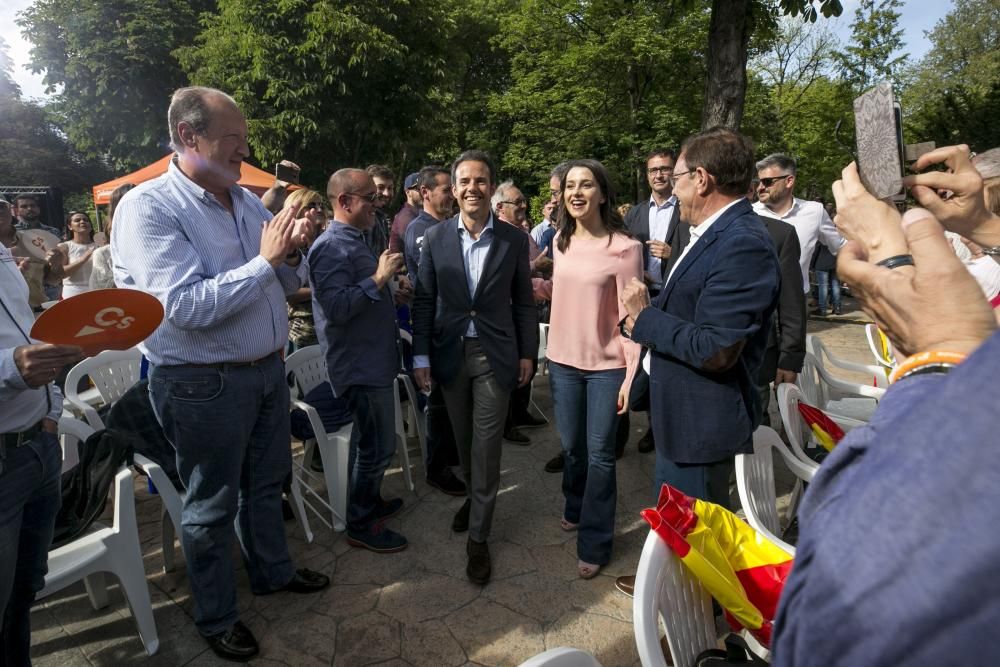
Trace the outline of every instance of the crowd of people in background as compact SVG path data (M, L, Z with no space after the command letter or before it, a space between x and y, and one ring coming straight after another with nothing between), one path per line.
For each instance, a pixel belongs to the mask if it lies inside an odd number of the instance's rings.
M70 212L58 246L41 259L27 253L18 234L41 226L37 197L0 201L0 239L5 247L3 302L9 320L0 331L7 358L0 359L4 470L11 471L27 445L51 459L60 392L50 381L80 353L75 347L34 344L25 333L44 302L112 286L149 292L164 305L165 320L139 347L149 364L148 400L173 451L184 494L181 533L198 630L219 657L246 661L260 650L240 616L230 547L237 538L255 596L281 590L310 595L329 586L329 576L293 565L282 519L282 493L291 471L289 397L283 354L318 344L330 381L307 400L334 422L354 421L346 543L382 554L404 550L408 539L383 523L403 509L404 499L382 497L382 480L396 446L394 384L400 371L412 375L426 420L428 485L466 501L448 520L454 533L466 533L466 576L480 586L491 579L490 531L497 503L503 447L531 444L527 430L548 423L531 409L542 322L560 452L544 468L561 475L564 502L557 529L576 533L579 578L592 579L613 557L617 492L615 467L629 437L629 412L648 412L650 427L638 450L651 453L652 502L661 483L728 508L734 455L752 452L752 433L766 419L772 388L795 380L803 365L811 271L818 285L815 315L844 314L842 279L903 355L931 354L930 361L910 363L900 390L890 391L871 426L853 432L822 467L802 509L800 552L776 623L775 664L837 664L845 650L863 665L898 640L899 663L912 650L948 663L950 649L985 633L997 616L995 594L977 616L975 598L998 592L991 573L999 545L986 529L963 534L982 551L947 555L934 495L962 484L961 501L948 495L953 527L990 525L997 458L973 452L988 443L993 379L1000 357L993 306L1000 304L1000 151L970 159L962 147L937 150L919 160L917 168L944 162L949 171L921 173L906 180L923 208L905 214L866 193L852 164L833 188L836 206L795 197L797 162L788 155L757 156L749 137L717 127L688 137L678 150L654 149L644 163L650 198L619 207L611 175L598 160L574 159L552 166L548 199L533 224L526 185L502 180L489 154L465 150L448 165L431 164L403 178L404 204L392 217L395 176L385 165L341 169L330 175L324 194L280 180L261 199L237 185L242 161L249 157L246 119L228 94L204 87L176 90L167 113L174 157L163 177L115 190L103 247L86 212ZM2 520L0 543L22 543L0 566L0 607L7 655L27 656L29 606L45 570L46 530L27 510L53 494L51 465L14 498L25 518ZM956 465L939 467L920 454L907 477L891 459L926 443L943 416L932 405L943 396L955 429L936 448ZM621 577L617 587L630 594L635 578ZM922 586L890 583L902 573ZM933 626L937 638L911 639ZM903 511L928 519L931 532Z

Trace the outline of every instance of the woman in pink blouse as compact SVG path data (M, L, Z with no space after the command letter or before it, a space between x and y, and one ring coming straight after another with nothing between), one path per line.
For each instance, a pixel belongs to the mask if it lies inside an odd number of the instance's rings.
M577 530L578 575L590 579L611 559L616 502L615 437L619 415L627 411L628 391L639 360L639 346L621 336L618 323L626 314L618 296L632 278L642 279L642 252L640 243L627 232L620 216L613 210L614 198L608 173L601 163L593 160L573 160L562 180L563 205L559 210L555 243L550 326L547 351L556 422L564 455L563 486L565 505L561 526L565 531Z

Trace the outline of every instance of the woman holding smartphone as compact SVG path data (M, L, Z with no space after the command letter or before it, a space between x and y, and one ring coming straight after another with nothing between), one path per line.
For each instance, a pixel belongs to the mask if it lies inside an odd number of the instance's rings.
M607 170L596 160L571 160L561 183L563 203L557 218L558 233L554 241L554 260L551 315L547 352L556 423L564 455L563 486L565 505L560 525L566 531L577 530L578 575L585 579L593 578L610 559L613 542L616 501L615 438L619 415L627 411L628 391L639 360L639 345L621 336L618 324L626 314L618 296L632 278L642 279L642 246L631 237L613 206L614 195Z

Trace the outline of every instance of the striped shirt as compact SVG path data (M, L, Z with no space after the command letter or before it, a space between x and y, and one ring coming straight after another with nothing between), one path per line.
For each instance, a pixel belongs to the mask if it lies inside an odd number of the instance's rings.
M283 264L277 271L259 253L263 224L272 217L255 195L237 185L230 187L233 209L232 214L213 195L184 176L173 159L166 174L132 189L121 201L115 215L115 228L111 248L116 286L144 291L159 299L166 312L161 326L138 347L154 365L200 364L253 361L284 347L288 337L286 296L301 285L299 271Z

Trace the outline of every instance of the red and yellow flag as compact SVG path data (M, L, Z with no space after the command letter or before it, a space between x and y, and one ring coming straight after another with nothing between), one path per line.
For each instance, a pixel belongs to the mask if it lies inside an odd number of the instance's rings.
M641 512L642 516L668 545L726 611L731 625L748 629L764 646L769 646L773 619L776 614L780 594L793 562L792 556L765 538L734 514L718 505L687 496L669 485L664 483L655 509L646 509Z
M845 435L844 431L820 409L799 401L798 408L800 415L812 431L820 445L829 452L833 450L835 446Z

